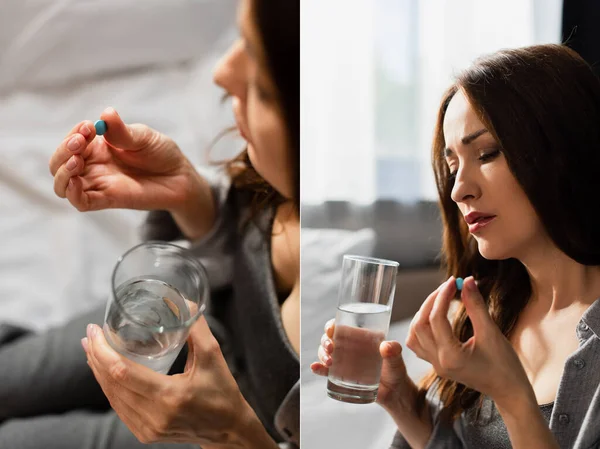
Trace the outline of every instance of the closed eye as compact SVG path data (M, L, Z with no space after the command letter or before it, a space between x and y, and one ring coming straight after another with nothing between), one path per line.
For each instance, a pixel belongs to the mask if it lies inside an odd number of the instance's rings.
M492 161L500 155L501 151L501 150L497 148L489 151L485 153L480 155L477 159L483 163L484 163ZM449 173L448 178L448 182L452 184L455 180L457 175L458 170L454 170Z
M480 161L485 163L494 159L500 154L500 149L494 149L490 151L487 151L489 152L483 154L478 158Z

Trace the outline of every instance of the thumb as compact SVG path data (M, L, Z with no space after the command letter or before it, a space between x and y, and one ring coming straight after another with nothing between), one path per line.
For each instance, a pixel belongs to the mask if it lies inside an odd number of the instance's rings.
M467 313L473 325L474 332L481 331L493 323L493 321L489 313L488 307L477 286L472 275L464 280L461 297Z
M155 131L145 125L138 124L126 125L114 108L110 107L101 114L100 118L106 122L107 128L104 138L110 146L127 151L136 151L148 146L154 137Z
M187 340L188 348L188 352L187 359L184 371L186 372L194 368L196 359L202 357L206 352L208 347L207 345L211 342L217 342L211 332L205 317L202 314L198 319L191 327Z
M382 379L386 383L392 385L396 384L404 380L407 374L406 367L402 355L402 347L400 343L396 341L385 341L380 344L380 353L383 359L382 370Z
M191 327L187 341L189 350L188 360L187 364L196 363L199 367L203 367L211 365L216 361L224 358L219 342L214 336L204 315L201 315L195 323Z

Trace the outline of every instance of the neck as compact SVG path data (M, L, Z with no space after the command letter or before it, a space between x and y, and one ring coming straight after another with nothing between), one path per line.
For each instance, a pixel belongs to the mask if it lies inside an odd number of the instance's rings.
M553 244L547 244L537 251L532 251L525 257L520 258L530 276L532 287L532 300L547 312L557 312L572 306L588 306L600 296L600 267L583 265L570 258Z
M298 211L294 203L290 200L283 203L279 205L276 215L276 218L280 223L299 224L300 219Z

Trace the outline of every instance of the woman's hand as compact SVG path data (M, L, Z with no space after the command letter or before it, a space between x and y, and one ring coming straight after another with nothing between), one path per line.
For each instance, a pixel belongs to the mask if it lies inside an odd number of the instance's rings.
M54 190L59 197L68 199L70 203L80 211L91 211L112 208L122 208L142 210L168 210L184 224L184 234L202 234L212 227L215 213L212 195L206 181L202 179L172 139L144 125L137 124L126 125L114 109L109 108L100 116L107 124L107 132L102 136L97 136L92 122L84 121L75 126L52 155L49 166L54 179ZM187 222L195 222L192 228Z
M115 352L106 342L102 329L94 325L88 325L88 337L83 339L82 343L87 355L89 365L112 406L121 419L143 444L162 441L199 444L203 447L243 448L277 448L276 444L269 436L252 409L243 397L224 359L219 346L203 316L192 327L188 341L189 353L186 366L183 374L168 376L159 374L144 366L134 363Z
M461 297L473 327L473 336L464 343L454 336L448 317L449 305L456 292L455 278L451 277L428 297L412 321L406 343L419 357L431 363L439 376L459 382L492 398L505 422L512 446L516 449L526 448L558 449L558 444L549 429L537 405L535 394L516 352L491 317L486 304L472 276L464 280Z
M473 278L469 277L464 280L461 297L473 325L474 335L463 344L454 336L448 317L449 304L456 293L455 277L451 277L428 297L412 321L406 343L420 358L431 363L439 376L451 379L489 396L501 407L505 407L516 398L536 399L532 388L522 365L514 349L493 320Z
M383 360L380 381L377 398L377 402L386 409L403 407L407 410L413 411L418 390L415 384L408 375L402 356L402 347L397 341L385 341L380 344L379 351ZM328 376L330 367L333 363L334 349L333 339L335 328L335 319L326 322L325 329L318 351L319 362L314 362L311 366L312 371L317 375ZM355 340L360 338L360 329L356 329L357 333ZM352 332L353 328L347 327L346 332ZM348 334L347 339L352 340L352 336ZM356 367L358 371L364 368Z
M379 347L380 354L383 359L380 379L377 396L377 401L390 415L394 420L400 432L413 448L422 448L426 446L432 431L432 425L428 407L424 406L421 414L417 413L417 400L418 388L408 375L402 356L402 346L397 341L383 341ZM334 351L333 339L335 328L335 320L332 319L326 323L325 328L318 351L319 362L314 362L311 366L312 371L318 375L327 376L333 363ZM356 329L356 336L344 335L345 340L359 340L365 337L359 333L364 329ZM345 332L349 335L354 328L346 327ZM360 375L360 365L352 375Z

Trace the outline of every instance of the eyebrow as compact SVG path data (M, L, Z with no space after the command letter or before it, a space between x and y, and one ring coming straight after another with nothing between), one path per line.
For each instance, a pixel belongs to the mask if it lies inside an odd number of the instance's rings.
M468 145L470 144L483 134L488 133L488 130L485 128L483 128L479 130L467 135L463 137L462 137L461 141L462 145ZM445 148L443 152L444 156L445 157L449 157L454 152L449 148Z

